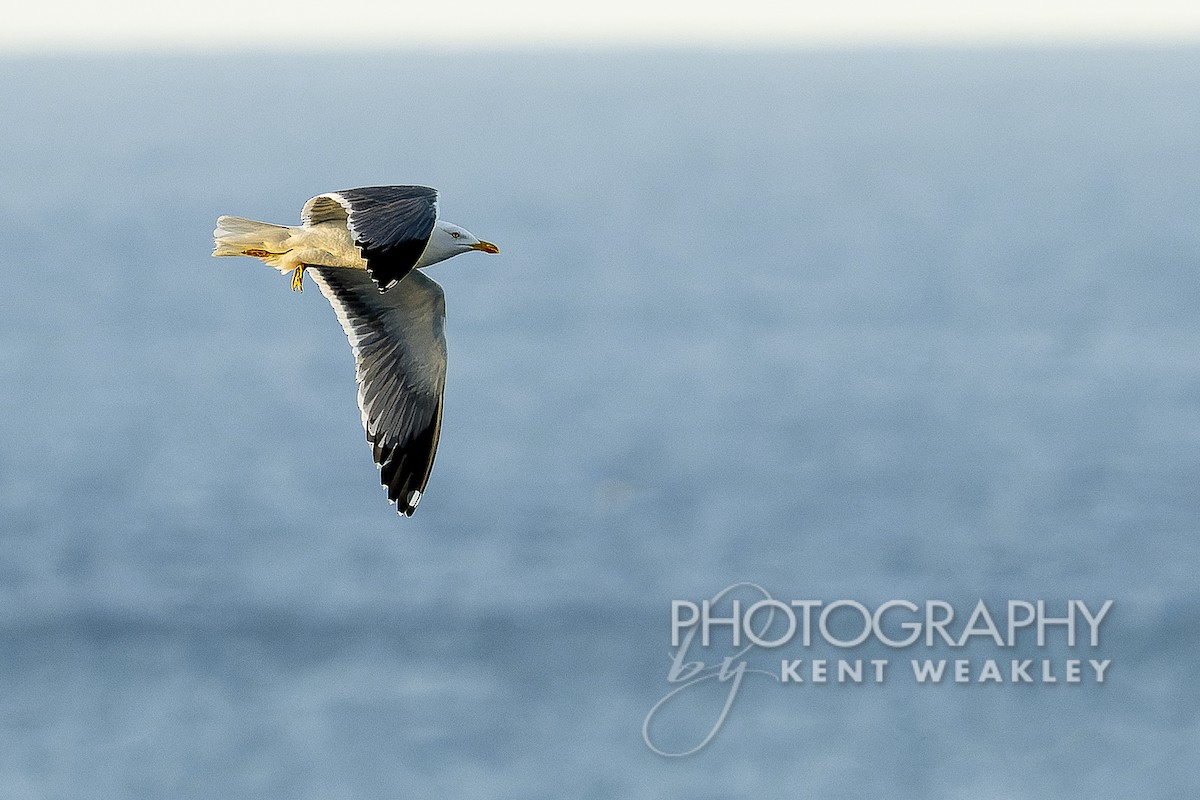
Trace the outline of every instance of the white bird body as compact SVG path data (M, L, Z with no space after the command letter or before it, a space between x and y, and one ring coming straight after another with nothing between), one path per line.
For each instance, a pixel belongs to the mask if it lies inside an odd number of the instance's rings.
M215 245L213 256L249 256L256 257L285 274L294 272L300 266L322 266L367 269L367 263L345 222L327 221L295 227L278 225L232 216L220 216L214 235ZM424 268L476 247L481 242L458 226L439 220L435 224L429 240L413 268Z

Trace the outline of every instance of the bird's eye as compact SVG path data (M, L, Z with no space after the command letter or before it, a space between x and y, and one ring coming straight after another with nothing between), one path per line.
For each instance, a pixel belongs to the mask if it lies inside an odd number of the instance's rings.
M451 232L451 236L456 239L460 238L461 234L457 232Z

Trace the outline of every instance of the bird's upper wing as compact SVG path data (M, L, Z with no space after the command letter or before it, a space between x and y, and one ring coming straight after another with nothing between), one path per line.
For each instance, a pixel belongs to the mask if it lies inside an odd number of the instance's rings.
M319 195L306 202L301 214L302 222L308 225L331 221L345 221L354 242L360 249L370 275L381 291L393 286L412 270L428 243L437 217L437 190L422 186L380 186L344 190Z
M307 267L321 291L331 303L355 354L359 404L368 442L372 444L374 459L381 469L381 481L400 513L411 516L428 482L439 437L446 366L445 309L442 287L419 271L412 272L387 293L380 293L367 273L353 268Z

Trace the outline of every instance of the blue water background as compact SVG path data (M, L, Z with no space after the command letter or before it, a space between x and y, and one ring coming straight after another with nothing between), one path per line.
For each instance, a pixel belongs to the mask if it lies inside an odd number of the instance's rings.
M1130 798L1180 798L1200 792L1200 591L1200 50L1062 50L529 54L9 59L0 64L0 796L16 798ZM670 600L698 600L745 579L783 598L932 599L1114 599L1101 650L1114 664L1104 686L788 687L749 681L717 739L689 759L657 757L641 739L642 718L666 691ZM288 223L317 192L392 181L439 186L442 215L501 245L500 257L471 254L430 271L447 292L450 359L441 450L419 513L401 520L387 506L359 424L350 352L325 299L248 260L209 258L214 218L223 212ZM701 730L720 702L698 703L664 737Z

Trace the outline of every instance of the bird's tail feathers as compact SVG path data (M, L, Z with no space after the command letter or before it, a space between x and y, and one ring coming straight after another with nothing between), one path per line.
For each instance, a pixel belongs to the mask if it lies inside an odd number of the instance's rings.
M271 257L282 255L290 249L285 243L293 232L290 228L233 216L220 216L213 234L215 245L212 256L237 256L246 255L263 259L270 263Z

